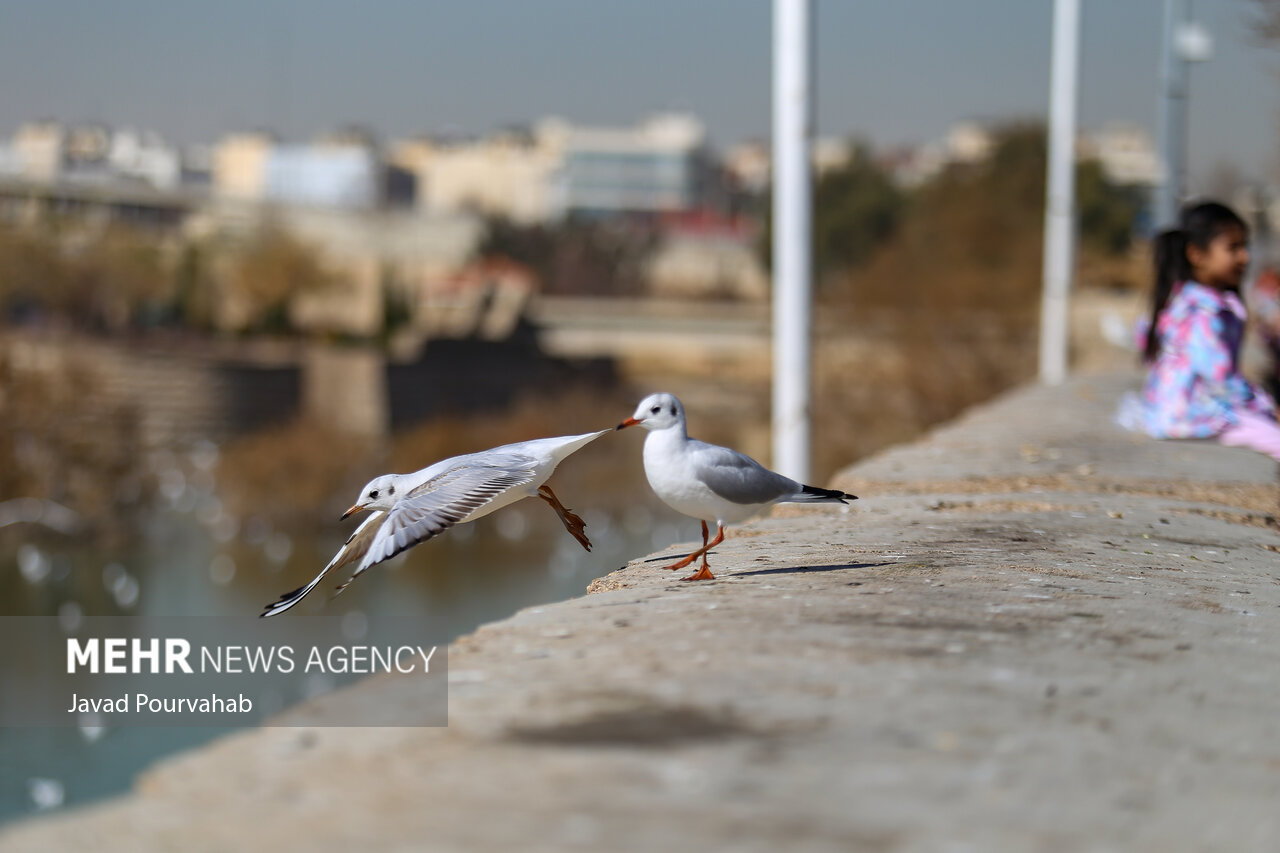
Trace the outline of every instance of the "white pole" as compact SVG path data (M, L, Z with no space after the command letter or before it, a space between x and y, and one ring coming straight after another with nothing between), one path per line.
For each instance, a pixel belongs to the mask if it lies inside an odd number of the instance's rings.
M1175 226L1179 207L1185 194L1186 166L1187 105L1189 81L1188 59L1179 40L1190 25L1191 5L1189 0L1166 0L1164 15L1164 35L1161 64L1161 91L1159 104L1160 138L1160 150L1164 168L1164 179L1157 188L1154 212L1154 224L1158 230Z
M1074 260L1074 140L1076 131L1077 79L1080 8L1079 0L1055 0L1054 7L1050 113L1049 122L1047 196L1046 200L1039 373L1042 384L1056 385L1065 381L1067 369L1068 294L1070 289Z
M773 261L773 465L780 473L803 482L808 479L810 466L809 405L811 378L810 354L811 310L811 198L809 154L810 122L810 0L774 0Z

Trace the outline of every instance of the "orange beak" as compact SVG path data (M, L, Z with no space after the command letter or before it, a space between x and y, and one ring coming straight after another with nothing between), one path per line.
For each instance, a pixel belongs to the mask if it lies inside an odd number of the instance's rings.
M342 515L340 520L344 520L354 514L364 509L364 505L356 504L350 508Z
M642 422L633 417L629 417L617 425L615 431L628 427L636 425Z

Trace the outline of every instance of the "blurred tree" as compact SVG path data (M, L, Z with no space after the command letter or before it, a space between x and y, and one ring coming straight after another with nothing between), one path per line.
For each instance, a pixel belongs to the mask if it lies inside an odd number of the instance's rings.
M505 217L495 217L487 219L485 236L476 253L483 258L506 257L531 269L541 282L550 282L557 252L557 235L554 229L540 225L520 225Z
M821 289L850 270L864 265L881 246L893 236L907 210L907 196L894 182L890 174L875 163L868 145L855 141L850 143L849 157L843 165L827 172L817 179L813 193L813 262L815 278ZM772 202L767 196L764 201L766 217L759 244L764 266L772 266Z
M278 226L269 225L260 231L235 259L225 282L231 297L244 305L249 319L247 330L278 334L293 331L288 311L289 305L295 295L324 288L332 283L333 278L322 265L315 251L292 237Z
M1263 42L1280 42L1280 0L1252 0L1254 15L1253 27L1256 34Z
M122 227L113 227L86 244L71 260L71 300L73 311L93 326L117 332L151 319L160 318L173 309L175 281L164 263L157 238Z
M54 500L96 520L117 516L146 495L137 461L142 457L136 414L126 406L108 403L96 393L101 380L92 362L93 351L63 351L60 358L15 360L10 349L0 347L0 501L23 496Z
M383 312L383 326L381 334L383 341L388 340L398 330L409 325L413 318L413 310L410 292L398 282L389 266L384 265L379 273Z
M843 166L827 173L818 180L814 200L814 261L817 281L821 282L830 274L864 265L882 244L892 236L900 222L905 208L905 196L886 172L874 163L869 146L856 142L851 147L849 158Z
M1128 250L1132 243L1135 223L1143 204L1144 190L1138 187L1117 185L1109 181L1100 162L1096 160L1085 160L1078 165L1076 175L1076 199L1081 239L1086 250L1091 249L1105 255L1118 255Z
M530 268L535 273L543 293L571 295L623 295L640 293L643 288L643 261L656 245L656 231L652 222L642 219L619 218L607 220L569 220L554 226L523 226L504 219L489 219L488 232L477 253L482 257L504 257Z
M189 329L206 330L212 328L214 319L214 287L207 269L208 247L189 241L181 247L174 273L174 312L177 322Z
M102 231L34 231L0 228L0 301L9 317L35 311L59 316L81 327L117 331L166 314L173 308L174 284L158 238L126 227L114 226Z

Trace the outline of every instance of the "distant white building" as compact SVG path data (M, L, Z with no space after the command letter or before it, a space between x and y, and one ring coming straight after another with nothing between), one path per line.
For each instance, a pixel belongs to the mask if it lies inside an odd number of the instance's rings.
M262 201L265 196L265 163L275 145L272 135L262 132L231 133L214 146L211 159L211 183L214 196L220 199L244 201Z
M767 143L757 140L753 140L734 145L726 151L722 162L726 171L734 180L739 188L749 193L758 194L767 191L771 178L771 153Z
M733 179L739 188L749 193L758 194L767 191L771 177L771 152L767 143L755 140L733 145L725 151L721 161L723 168ZM815 176L820 177L832 171L847 167L855 150L854 140L847 137L818 137L813 140L810 148L812 164Z
M159 189L176 189L181 182L182 170L180 154L176 148L169 145L156 133L128 128L117 131L110 135L106 158L109 170L115 175L141 180Z
M371 141L354 132L327 135L309 144L281 144L268 134L254 132L228 135L214 147L209 158L210 181L213 195L220 200L362 210L380 206L384 198L386 169L380 153Z
M994 147L994 137L991 131L984 123L974 120L965 120L951 125L942 139L925 143L908 154L895 158L895 178L904 186L915 186L930 180L952 164L971 165L982 162L990 156Z
M813 140L811 146L811 160L816 177L820 177L830 172L846 167L850 162L854 152L854 145L851 139L840 137L820 137Z
M1108 179L1114 183L1124 185L1156 186L1163 181L1164 169L1151 137L1143 127L1129 123L1106 124L1101 130L1085 134L1079 141L1077 150L1078 156L1096 158L1100 163Z
M23 167L23 160L18 151L10 144L0 144L0 178L15 178L21 175Z
M26 123L20 127L0 158L0 173L43 183L99 184L142 182L157 189L166 190L177 188L181 181L182 171L180 153L154 132L130 129L114 130L104 124L85 124L70 126L51 121Z
M20 176L29 180L50 182L58 180L62 175L65 163L66 128L58 122L44 121L23 123L12 138L11 148L20 164L19 170Z
M418 207L431 213L465 210L506 217L525 224L550 221L578 214L655 213L683 212L698 207L705 199L709 161L704 128L696 118L684 115L659 115L631 128L581 127L557 118L544 119L527 130L505 130L480 139L459 141L411 140L394 146L391 161L416 176Z
M969 120L955 123L948 129L944 145L944 157L950 163L971 164L985 161L992 153L995 143L993 135L989 127L977 121Z
M679 212L696 208L702 203L708 184L708 157L705 130L700 121L690 115L668 114L654 117L633 128L593 128L569 126L565 128L563 164L553 179L555 206L563 217L577 214L654 213Z
M412 174L416 183L417 207L425 212L435 214L464 210L503 217L522 224L545 222L554 215L551 180L562 159L562 136L559 125L551 121L528 131L504 131L479 140L458 141L410 140L394 146L390 162Z
M363 146L278 145L272 148L264 161L263 197L266 201L288 204L356 209L369 209L379 204L382 168L376 152Z

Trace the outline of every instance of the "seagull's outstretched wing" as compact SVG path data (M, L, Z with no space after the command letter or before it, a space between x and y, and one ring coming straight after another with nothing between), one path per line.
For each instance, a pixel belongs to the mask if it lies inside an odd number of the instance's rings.
M522 456L485 454L483 461L472 458L465 459L417 487L396 504L374 536L353 578L372 566L443 532L508 490L532 483L536 476L536 460Z
M348 564L363 556L367 551L387 512L379 510L373 512L357 527L332 559L308 584L285 594L277 601L266 606L259 618L264 618L284 612L296 604L312 590L328 572Z

